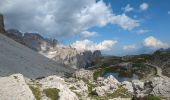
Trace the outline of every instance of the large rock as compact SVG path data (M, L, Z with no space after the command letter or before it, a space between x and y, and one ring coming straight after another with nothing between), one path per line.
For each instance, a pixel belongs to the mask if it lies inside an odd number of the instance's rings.
M166 97L170 98L170 80L166 80L159 77L157 77L152 80L151 81L152 83L151 84L153 88L151 94L156 95L154 96Z
M77 82L73 84L74 83L71 83L71 87L74 87L76 89L74 90L73 91L79 94L83 97L87 97L88 95L88 87L86 83L85 85L85 82L81 80Z
M2 14L0 14L0 33L5 33L4 23L4 19Z
M78 98L75 93L70 90L67 85L63 78L59 77L55 75L54 76L50 76L43 79L39 80L39 83L43 86L41 87L42 89L55 88L60 90L59 95L59 100L78 100Z
M139 80L134 80L133 79L132 84L135 90L143 90L144 88L144 82L142 82Z
M127 91L131 94L135 93L134 92L133 88L132 83L128 81L123 81L125 82L122 82L123 87L126 89L127 89Z
M33 94L32 93L32 92L28 86L25 82L23 75L19 74L14 74L8 77L0 77L0 96L1 100L35 100L35 98Z
M96 87L93 89L93 93L98 95L99 96L104 96L109 89L109 87L107 86L99 86L97 87Z
M136 97L144 97L145 96L144 83L144 82L139 81L141 80L134 80L133 79L132 84L134 91L134 93Z
M109 93L112 93L115 91L119 88L120 84L118 80L116 80L117 79L112 76L111 74L111 75L106 78L106 79L104 79L104 80L102 78L100 78L101 80L99 80L99 78L98 78L98 81L101 81L97 83L100 83L101 86L96 87L93 89L93 93L97 94L98 96L104 96L107 93L109 92ZM103 80L102 82L101 80Z
M93 73L95 73L89 70L81 69L79 70L77 70L74 75L78 78L84 78L88 80L93 81Z

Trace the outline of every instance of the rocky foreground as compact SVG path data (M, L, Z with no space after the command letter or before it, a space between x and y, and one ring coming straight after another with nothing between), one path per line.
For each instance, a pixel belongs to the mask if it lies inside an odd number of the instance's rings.
M108 78L98 77L97 80L90 79L93 72L82 69L81 70L71 77L58 76L54 75L43 78L35 79L30 79L25 77L21 74L14 74L7 77L0 77L0 88L1 86L0 93L0 98L3 100L36 100L34 99L41 100L80 100L78 99L85 100L131 100L132 98L137 100L141 99L141 100L145 99L150 96L156 96L162 99L169 100L170 96L170 80L166 80L160 77L155 77L150 80L144 81L137 80L120 82L112 76L106 77ZM78 73L81 72L82 74Z

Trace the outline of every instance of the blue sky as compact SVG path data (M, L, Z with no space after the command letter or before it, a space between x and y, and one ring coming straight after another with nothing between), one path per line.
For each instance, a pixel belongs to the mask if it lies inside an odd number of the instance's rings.
M62 44L66 45L70 45L78 49L97 50L97 49L101 50L103 54L116 55L123 55L132 54L147 53L162 48L169 48L170 44L170 5L170 1L168 0L111 0L62 0L25 0L14 0L12 1L4 0L0 2L0 12L4 15L5 19L5 23L6 29L14 28L19 30L24 33L25 32L35 32L40 34L46 37L55 38L59 40Z
M141 49L142 50L146 48L143 46L142 45L143 40L148 37L151 36L152 36L159 40L168 44L170 44L170 14L168 14L168 11L170 11L170 5L169 7L170 1L166 0L166 2L162 2L161 0L104 0L104 1L107 5L111 5L111 8L114 13L119 14L125 13L123 9L121 9L130 4L132 8L133 7L134 10L126 13L129 17L136 17L136 19L140 20L140 26L130 31L126 30L123 29L115 25L109 24L101 28L102 27L94 27L89 29L89 31L94 31L98 33L99 34L98 36L87 38L93 41L99 42L103 40L109 39L110 40L116 40L119 42L114 46L113 46L112 50L102 52L106 54L121 55L127 54L146 53L139 50ZM133 52L133 50L125 52L126 51L121 48L126 45L136 45L138 49L138 52ZM148 6L147 10L143 11L140 10L140 6L142 3L146 3L149 5ZM78 36L77 38L73 37L69 42L65 41L66 43L70 44L70 42L73 42L79 38ZM148 30L148 32L141 33L138 33L139 30L143 30L141 29ZM160 48L155 48L157 49L152 49L155 50Z

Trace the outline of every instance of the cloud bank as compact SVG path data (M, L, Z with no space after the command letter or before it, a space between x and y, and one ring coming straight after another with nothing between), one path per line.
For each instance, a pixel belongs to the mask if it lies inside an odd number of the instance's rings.
M132 44L134 45L127 45L123 46L123 50L132 50L136 49L136 45Z
M104 1L102 0L50 0L1 0L0 3L0 13L4 14L5 18L5 23L7 28L15 28L20 30L24 32L38 32L45 35L56 36L62 36L73 35L77 33L80 33L89 29L93 27L102 27L110 23L110 24L114 24L126 30L131 30L136 27L139 26L139 21L131 18L124 14L117 15L113 13L111 8L110 5L106 5Z
M105 40L99 43L96 43L92 41L85 39L87 40L77 41L71 45L73 47L77 49L78 50L92 50L90 51L99 50L109 50L119 41L113 40Z
M149 7L150 6L146 3L142 3L140 6L140 10L144 11L148 9Z
M152 36L148 36L150 37L145 38L143 44L144 46L149 47L154 49L158 49L163 48L165 49L170 47L169 46L168 44L161 41Z
M99 33L95 32L84 31L80 33L82 34L81 35L86 38L88 37L95 36Z

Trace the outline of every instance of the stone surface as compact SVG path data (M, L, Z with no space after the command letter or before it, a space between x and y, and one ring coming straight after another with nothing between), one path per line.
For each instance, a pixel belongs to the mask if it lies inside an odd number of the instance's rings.
M0 96L1 100L35 100L35 98L33 94L32 93L32 92L28 86L25 82L23 75L19 74L14 74L8 77L0 77Z
M144 89L144 82L142 82L139 80L134 80L133 79L132 84L134 91L134 95L137 97L144 97L145 96L145 92L146 92Z
M81 69L75 72L75 76L78 78L85 78L87 80L93 81L93 72L89 70Z
M133 94L134 92L133 88L132 83L128 81L123 81L125 82L122 82L123 87L128 90L129 93Z
M132 84L135 90L143 90L144 88L144 82L142 82L139 80L134 80L133 79Z
M110 93L111 92L112 93L118 89L120 85L119 81L111 75L109 76L105 79L104 80L100 77L99 79L98 77L98 82L100 78L101 79L100 82L97 83L100 83L100 86L95 87L93 90L93 92L99 96L101 96L106 95L104 94L109 92ZM104 81L101 81L102 80Z
M59 77L55 75L51 76L45 78L41 80L39 80L39 83L42 84L42 89L52 88L56 88L60 90L59 95L59 100L78 100L78 98L75 93L70 90L67 85L63 78Z
M61 64L51 60L30 49L19 43L18 43L2 34L0 34L0 76L4 76L9 75L16 73L20 73L29 78L35 78L39 77L48 76L53 74L57 74L63 72L71 73L74 72L74 69L64 66Z
M88 88L87 84L83 83L85 82L81 80L71 85L71 87L77 88L75 89L77 90L72 90L75 92L79 94L84 97L87 97L88 95Z
M152 83L151 84L153 88L151 94L156 95L154 96L168 97L170 98L170 80L165 80L159 77L157 77L151 80Z

